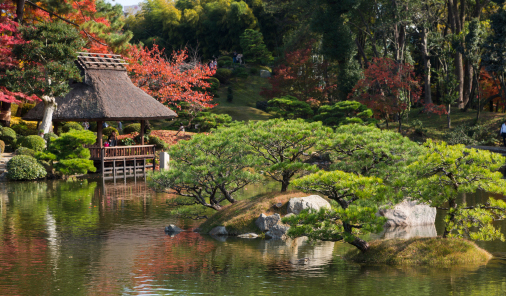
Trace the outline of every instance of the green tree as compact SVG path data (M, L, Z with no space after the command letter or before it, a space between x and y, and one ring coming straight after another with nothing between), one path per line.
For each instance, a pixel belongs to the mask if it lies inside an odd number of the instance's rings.
M313 115L313 111L308 103L299 100L295 97L287 95L279 98L274 98L268 101L269 108L266 111L274 113L276 117L280 117L286 119L295 119L299 118L308 119Z
M85 44L77 30L73 27L62 22L57 21L50 23L43 22L32 26L24 26L20 30L24 40L29 41L25 44L16 46L13 51L17 59L24 62L22 67L12 70L8 70L3 82L4 82L8 89L25 93L25 94L36 95L44 101L44 115L40 128L45 133L49 132L52 122L52 115L57 106L55 101L55 97L66 95L70 91L69 82L71 79L79 81L82 80L80 74L74 62L77 58L77 54Z
M178 142L178 144L170 148L169 152L171 157L171 170L152 174L149 178L149 186L158 191L174 192L183 197L180 203L182 205L199 205L216 210L220 210L223 201L235 202L233 194L247 185L259 180L259 174L246 169L255 165L257 160L240 141L238 134L225 128L220 133L204 134L195 135L191 140Z
M246 61L248 62L265 65L273 61L272 54L268 50L264 43L263 36L261 32L250 29L246 29L240 37L240 41Z
M491 198L484 204L477 204L472 206L458 202L458 195L464 193L475 193L478 189L493 193L506 194L506 181L498 170L505 164L506 158L498 154L483 150L468 149L461 145L448 145L444 142L436 143L430 140L425 143L427 150L418 157L417 161L411 164L408 169L408 175L412 177L406 186L409 195L447 212L444 219L445 225L444 238L451 237L463 237L475 240L488 240L499 239L504 241L504 236L501 231L493 226L492 221L506 218L506 203L502 200Z
M266 121L249 122L237 129L240 141L263 161L259 168L265 175L282 184L281 189L282 193L286 191L292 178L303 172L317 170L316 166L305 162L309 157L309 153L311 153L321 141L332 136L332 129L322 126L321 122L308 123L301 119L293 120L274 119Z
M312 118L315 121L322 121L324 125L331 126L338 126L344 124L356 123L363 124L372 123L376 121L372 118L373 114L372 110L367 108L366 106L356 101L344 101L338 102L332 105L324 105L319 108L316 115Z
M384 187L381 179L374 177L366 177L340 171L320 171L293 181L294 186L306 192L315 192L325 196L336 202L337 206L333 206L331 210L322 209L318 212L312 212L306 211L296 216L282 219L292 226L287 233L291 237L306 236L313 240L323 240L338 241L343 240L364 252L368 250L369 246L367 242L360 238L359 235L381 231L386 218L375 215L381 205L386 202L385 195L382 194Z

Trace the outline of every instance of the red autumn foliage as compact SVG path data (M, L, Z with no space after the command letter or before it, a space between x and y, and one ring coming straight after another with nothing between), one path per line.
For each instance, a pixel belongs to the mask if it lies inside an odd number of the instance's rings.
M372 109L376 118L383 118L388 120L391 114L402 114L410 105L420 101L421 89L419 82L415 76L412 65L399 63L389 58L374 58L371 64L364 72L364 78L358 81L348 98L356 100Z
M177 51L173 52L170 59L164 58L164 49L160 49L155 44L151 50L145 47L137 48L132 48L131 55L127 60L130 64L126 67L134 84L159 101L169 106L173 106L179 109L182 101L200 109L205 108L213 108L215 105L211 103L213 96L202 89L208 88L209 84L204 80L215 74L208 67L199 63L193 64L186 63L188 56L185 50Z
M264 89L260 94L270 98L279 97L289 95L297 97L299 100L304 101L313 106L318 106L329 101L329 97L336 87L335 81L335 77L328 77L328 62L320 60L320 56L312 54L312 42L304 49L300 49L285 55L285 62L273 70L273 76L269 80L273 89Z
M150 135L159 137L161 139L170 146L177 144L179 141L183 140L187 140L191 139L192 135L194 135L194 133L190 132L181 133L177 134L177 131L169 130L153 130ZM130 134L121 135L117 136L118 140L122 140L128 138L134 139L134 138L139 134L135 132Z

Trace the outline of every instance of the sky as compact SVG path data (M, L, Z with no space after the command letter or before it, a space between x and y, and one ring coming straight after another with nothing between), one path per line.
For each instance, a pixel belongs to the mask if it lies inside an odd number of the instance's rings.
M136 5L143 1L141 0L114 0L116 1L108 0L104 0L107 2L114 4L122 4L120 5L125 6Z

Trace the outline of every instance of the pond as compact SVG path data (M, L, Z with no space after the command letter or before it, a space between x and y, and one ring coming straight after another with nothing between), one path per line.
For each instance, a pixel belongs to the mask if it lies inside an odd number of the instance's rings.
M341 256L350 248L346 244L327 242L310 245L300 239L287 242L256 239L251 240L234 238L218 239L192 232L186 232L173 236L164 234L164 227L172 223L187 229L195 228L195 221L178 219L170 215L171 206L167 195L154 193L147 189L143 179L104 183L100 178L72 181L0 183L0 295L188 295L193 294L218 295L432 295L506 295L506 261L493 259L487 265L445 268L362 266L344 261ZM506 242L492 242L479 245L492 252L506 252ZM242 192L246 196L273 189L269 186L255 185ZM469 204L486 198L485 193L463 196ZM441 233L441 215L438 215L437 233ZM497 224L506 230L506 223L502 221Z

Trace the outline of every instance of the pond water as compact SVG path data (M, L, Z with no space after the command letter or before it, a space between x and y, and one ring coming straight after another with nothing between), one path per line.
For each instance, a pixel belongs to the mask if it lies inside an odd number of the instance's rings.
M506 295L506 261L493 259L487 265L444 268L370 266L366 267L344 261L341 256L350 248L346 244L327 242L310 245L300 239L287 242L256 239L252 240L233 238L219 239L191 232L184 232L172 237L164 233L164 226L174 223L188 230L196 226L192 220L180 220L170 215L171 206L166 195L149 192L143 179L104 183L100 178L69 181L0 183L0 295L189 295L194 294L217 295L465 295ZM492 242L479 245L492 252L506 252L506 242ZM272 190L269 186L251 186L241 194L250 195ZM469 204L486 198L484 193L464 197ZM442 232L440 220L436 226L437 233ZM506 222L499 222L498 226L506 230Z

